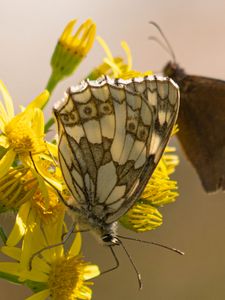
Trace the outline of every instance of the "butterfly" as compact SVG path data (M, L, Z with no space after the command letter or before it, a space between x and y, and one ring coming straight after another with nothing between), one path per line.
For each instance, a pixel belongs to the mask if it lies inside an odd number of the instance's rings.
M167 45L160 43L166 51L170 53L173 59L172 62L167 63L163 70L163 74L170 77L179 85L181 101L178 119L179 132L177 134L179 140L188 158L196 170L199 176L203 186L206 192L213 192L220 189L225 191L225 81L201 76L188 75L177 63L173 50L161 29L156 23L150 22L158 29Z
M225 190L225 81L198 76L188 75L176 64L170 62L165 67L163 71L165 75L171 76L179 85L181 92L181 98L180 111L178 117L178 125L180 129L177 135L182 146L189 159L195 168L201 180L204 189L208 192L213 192L219 189Z
M53 112L57 121L59 139L58 144L58 155L60 165L65 182L73 197L73 201L68 205L73 211L78 224L91 230L104 245L112 246L120 243L117 233L117 220L128 211L140 196L161 157L177 118L179 106L179 87L170 79L157 76L148 76L141 78L134 78L130 80L114 79L107 77L100 78L96 81L84 80L77 86L68 88L64 98L54 106Z

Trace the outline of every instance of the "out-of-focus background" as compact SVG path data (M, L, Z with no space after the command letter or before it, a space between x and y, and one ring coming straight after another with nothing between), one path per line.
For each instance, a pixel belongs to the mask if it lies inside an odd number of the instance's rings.
M148 22L152 19L159 24L172 45L177 57L177 61L191 74L201 75L225 79L225 2L220 0L210 1L180 1L176 0L166 1L138 0L140 1L116 0L101 1L97 0L52 0L40 1L34 0L6 1L0 0L0 77L6 84L17 106L27 103L44 89L50 72L49 60L58 38L69 19L79 18L79 24L89 17L97 23L97 34L102 36L110 47L114 55L124 55L120 45L120 40L126 40L132 51L134 68L143 71L151 69L159 72L170 58L158 44L147 40L149 35L158 35L158 33ZM225 299L225 199L224 194L220 193L208 196L204 192L194 170L184 156L178 144L176 143L181 162L174 177L179 181L180 196L175 204L170 205L161 210L164 216L164 225L156 231L137 236L147 240L159 241L184 250L186 254L182 257L171 252L156 247L127 241L126 245L142 275L144 286L143 291L138 291L137 279L129 262L121 248L115 249L120 261L120 268L95 280L93 299L168 300L218 300ZM102 49L96 42L91 52L73 76L59 85L52 96L52 101L48 107L48 115L53 103L62 97L64 89L70 85L78 83L92 68L100 63L104 54ZM98 245L92 237L88 235L84 237L83 247L87 259L99 264L105 269L113 264L110 252ZM14 286L2 280L0 280L0 299L22 300L32 293L24 287ZM0 222L10 223L10 218L1 216ZM121 234L135 236L129 232L121 229Z

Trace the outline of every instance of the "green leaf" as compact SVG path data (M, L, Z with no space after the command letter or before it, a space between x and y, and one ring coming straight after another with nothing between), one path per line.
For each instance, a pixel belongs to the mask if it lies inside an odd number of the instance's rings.
M36 293L48 288L48 286L46 282L37 282L29 280L26 280L24 283L27 287L31 289L34 293Z
M4 231L4 230L0 225L0 236L2 240L4 245L5 245L7 240L7 236Z
M20 279L15 275L10 274L2 272L0 272L0 278L2 278L8 281L16 284L21 284L19 285L24 284L18 280Z

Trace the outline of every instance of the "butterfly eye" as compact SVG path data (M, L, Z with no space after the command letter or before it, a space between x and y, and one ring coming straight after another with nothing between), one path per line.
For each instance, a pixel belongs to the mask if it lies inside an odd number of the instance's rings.
M111 234L107 234L101 237L101 238L103 242L110 245L114 244L115 245L119 245L120 243L119 239L113 235Z
M108 243L106 242L110 242L112 238L112 236L108 234L103 236L102 237L102 241Z

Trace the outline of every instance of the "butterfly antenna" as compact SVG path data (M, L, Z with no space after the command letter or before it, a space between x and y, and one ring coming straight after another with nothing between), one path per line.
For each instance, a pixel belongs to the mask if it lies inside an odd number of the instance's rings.
M164 50L166 50L166 52L170 54L174 63L176 63L176 57L172 47L169 41L158 24L156 22L152 21L150 21L149 24L153 25L159 32L166 44L166 46L156 38L153 37L149 37L149 39L154 40L159 43Z
M64 236L62 241L58 243L51 245L47 246L32 254L32 255L29 260L29 270L33 269L32 268L32 264L35 257L38 256L44 251L60 246L64 245L70 237L71 235L74 231L75 226L76 226L74 222L70 229Z
M151 40L155 41L157 43L162 47L165 52L171 56L171 54L167 46L160 40L156 37L154 36L149 36L148 39Z
M150 244L163 248L164 248L173 252L177 253L181 255L182 255L186 254L184 252L179 250L179 249L174 248L160 243L148 241L143 240L129 237L119 236L117 237L121 237L119 238L123 239L139 242L143 243Z

